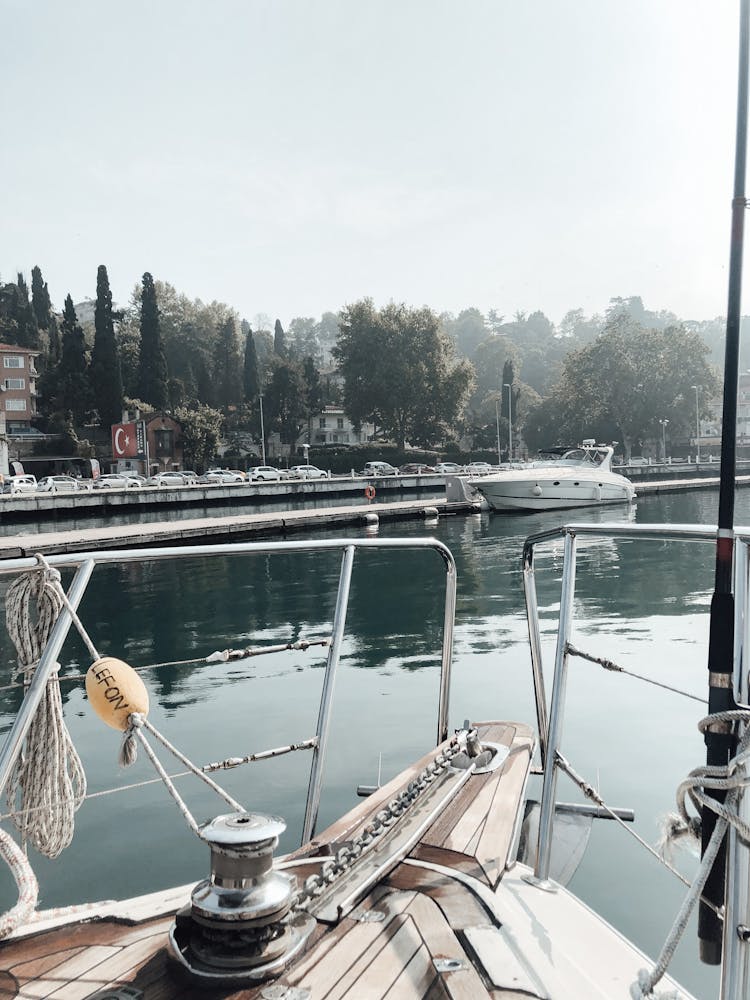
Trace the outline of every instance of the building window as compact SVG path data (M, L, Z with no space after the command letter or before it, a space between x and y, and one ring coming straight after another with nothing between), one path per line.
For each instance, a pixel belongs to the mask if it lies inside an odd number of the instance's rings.
M8 389L22 390L25 389L25 378L5 378L5 388Z
M174 431L167 429L159 429L154 432L156 455L158 457L173 457L174 453L173 443L174 437Z
M4 367L9 369L12 368L20 369L24 367L24 360L22 356L4 356Z
M319 417L319 428L321 429L325 429L326 427L326 419L325 417L321 417L320 419Z
M343 429L344 425L344 423L343 418L337 418L337 425L338 429Z
M6 411L26 411L26 401L22 399L5 399L5 407Z

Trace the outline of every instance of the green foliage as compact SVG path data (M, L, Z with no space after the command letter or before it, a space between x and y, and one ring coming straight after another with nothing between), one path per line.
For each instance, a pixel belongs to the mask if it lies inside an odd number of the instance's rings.
M276 318L274 330L274 352L276 356L283 359L287 357L287 351L285 334L281 323L279 319Z
M565 360L562 378L551 394L532 414L525 431L530 446L538 434L554 431L555 441L545 440L543 444L575 442L584 437L596 436L600 440L618 439L628 456L634 442L659 437L659 419L669 419L671 429L689 436L695 419L695 396L692 385L702 385L704 400L718 393L719 379L706 360L708 349L697 334L679 325L647 330L621 311L611 318L602 334L589 345L571 353Z
M107 428L121 419L123 391L120 364L115 335L111 292L106 267L100 264L97 273L97 293L95 313L95 336L90 369L90 377L95 405L98 412L101 426Z
M57 372L57 409L70 414L75 425L81 425L92 406L92 393L87 364L85 342L83 332L78 322L71 296L67 295L65 302L62 325L61 356Z
M46 330L49 328L51 319L51 302L47 285L43 280L41 270L37 265L32 268L32 295L31 299L33 311L39 328Z
M251 403L257 400L260 390L260 377L257 354L252 329L247 329L245 343L243 373L243 395L246 402Z
M481 343L485 341L490 334L490 330L482 313L476 307L462 310L455 319L447 313L440 317L444 330L454 342L457 354L470 359Z
M194 406L177 408L174 412L175 419L180 423L182 430L182 444L185 465L202 473L212 462L217 452L224 417L221 412L204 404Z
M158 309L156 291L152 275L146 271L142 278L140 330L139 373L138 385L140 398L161 410L167 407L169 402L167 365L161 341Z
M344 379L344 407L355 424L372 421L395 439L402 449L407 440L416 445L428 445L442 437L458 418L470 391L473 379L473 368L467 361L455 361L451 342L441 328L439 318L429 308L411 309L404 304L391 304L378 311L370 299L365 299L345 309L342 315L339 340L333 352Z
M264 392L264 411L266 419L266 432L274 429L279 431L282 443L291 445L295 443L300 434L307 416L305 381L301 367L296 362L279 359L274 366L270 380Z
M243 372L235 315L228 315L219 328L214 365L214 381L216 393L216 402L225 414L241 405L243 398L242 378Z

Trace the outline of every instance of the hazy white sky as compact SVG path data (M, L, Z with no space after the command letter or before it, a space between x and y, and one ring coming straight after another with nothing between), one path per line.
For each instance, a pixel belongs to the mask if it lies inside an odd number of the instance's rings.
M246 317L316 315L366 295L456 312L471 305L504 313L542 308L556 323L570 307L602 312L611 296L641 295L647 307L701 320L725 313L736 97L738 0L156 0L0 0L0 189L0 274L5 281L39 263L58 309L69 290L76 301L94 296L97 264L106 263L115 298L124 303L145 269L192 297L224 300ZM747 281L742 311L750 310Z

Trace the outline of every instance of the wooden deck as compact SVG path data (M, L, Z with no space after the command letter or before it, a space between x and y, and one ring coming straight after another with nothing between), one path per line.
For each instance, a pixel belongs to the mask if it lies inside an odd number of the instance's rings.
M415 998L473 1000L489 997L516 1000L530 995L521 971L510 960L501 975L478 970L470 935L493 930L498 921L468 884L444 871L450 868L492 891L515 858L518 806L522 799L533 752L533 735L526 726L489 723L480 725L481 738L510 747L506 763L492 772L470 776L446 811L431 825L411 854L374 887L352 913L334 925L318 924L304 952L282 977L246 990L208 990L184 979L166 953L166 938L172 917L160 917L133 924L109 918L70 925L6 943L0 952L0 1000L11 997L86 1000L127 986L147 1000L196 1000L209 996L248 1000L267 1000L269 986L297 987L300 1000L309 991L310 1000L411 1000ZM301 865L301 879L318 865L317 857L326 856L354 834L435 754L430 754L289 858ZM364 912L378 910L378 921L362 919Z

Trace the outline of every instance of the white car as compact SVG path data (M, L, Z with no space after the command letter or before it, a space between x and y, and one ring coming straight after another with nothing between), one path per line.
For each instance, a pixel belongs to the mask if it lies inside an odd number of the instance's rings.
M289 470L276 468L268 466L259 466L251 468L248 472L248 481L278 481L282 479L288 479L290 475Z
M37 481L35 476L31 474L22 474L5 477L2 487L2 492L12 494L22 492L34 492L37 488Z
M327 478L327 473L312 465L298 465L293 467L289 470L291 477L307 479L312 478Z
M437 473L454 475L455 474L459 474L463 472L463 466L453 462L444 462L436 465L435 470Z
M474 462L465 466L464 470L467 474L474 475L487 475L493 473L493 468L489 463L483 462Z
M161 487L181 488L187 485L186 479L182 473L178 472L162 472L152 476L147 480L145 485Z
M388 462L382 461L372 461L366 463L362 474L365 476L394 476L399 474L399 470Z
M244 476L240 473L229 470L221 470L215 469L209 471L198 479L200 483L209 484L237 485L245 482Z
M82 489L86 489L86 486L79 483L75 478L65 475L55 475L42 478L37 484L36 489L41 492L73 492Z
M140 488L141 484L136 478L123 474L112 473L101 475L93 482L92 489L131 488Z

